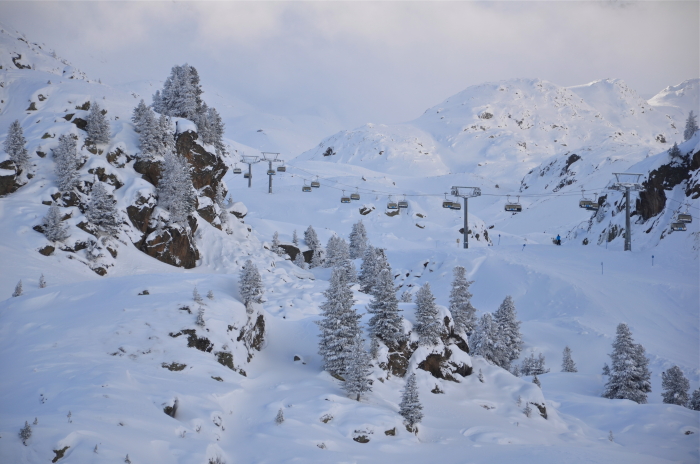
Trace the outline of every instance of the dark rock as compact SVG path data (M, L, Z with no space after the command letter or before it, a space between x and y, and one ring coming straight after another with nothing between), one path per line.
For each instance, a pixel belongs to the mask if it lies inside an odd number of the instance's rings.
M260 351L264 342L265 332L265 321L263 315L259 314L254 324L251 324L251 320L242 328L237 339L238 342L242 340L248 352L248 361L249 363L253 356L252 350Z
M33 225L33 230L37 231L38 232L43 234L44 233L44 229L42 224L38 224L34 226ZM50 202L49 205L51 204Z
M299 356L295 355L293 359L293 361L301 361L301 358Z
M64 457L66 451L71 447L67 446L57 450L53 450L53 452L57 455L52 459L51 463L55 463L59 460Z
M134 170L139 173L142 174L142 178L157 187L163 167L163 161L144 159L138 159L133 165Z
M37 110L36 105L36 103L32 101L29 106L25 111L35 111Z
M179 404L179 400L176 398L172 406L168 405L165 406L163 410L164 410L165 414L173 418L175 418Z
M38 157L43 158L47 157L46 156L46 153L42 151L37 151L36 153Z
M173 362L169 364L165 363L162 363L162 367L167 369L171 371L180 371L184 370L187 366L186 364L182 364L175 362Z
M210 223L213 223L217 217L215 208L213 204L210 204L200 209L197 209L198 214L205 220ZM220 228L219 224L214 226Z
M48 133L46 133L42 135L41 139L54 138L55 136L56 135L52 135Z
M219 382L223 382L223 379L221 377L217 376L211 376L211 378Z
M400 214L400 210L398 208L397 210L389 211L385 212L386 215L390 217L392 217L396 216Z
M18 182L20 172L12 160L6 160L0 164L0 175L0 197L14 192L23 185Z
M394 426L394 428L384 431L385 435L390 436L395 436L396 434L396 429Z
M279 247L293 260L295 259L297 255L301 252L300 249L293 245L280 244Z
M86 130L87 125L87 121L81 118L74 118L71 122L76 125L77 128L82 130Z
M456 374L465 377L472 373L472 368L464 363L458 363L451 360L452 353L447 347L442 354L437 353L433 353L427 356L425 360L421 361L417 367L431 373L434 377L450 381L459 382L453 375Z
M367 443L370 441L369 438L365 435L358 435L353 438L353 440L359 443Z
M213 345L210 340L205 337L198 337L194 329L185 329L175 335L169 334L175 338L182 334L186 334L188 337L188 347L192 347L197 349L197 350L209 353L213 350Z
M22 54L17 54L17 56L13 57L12 56L12 60L15 65L18 69L31 69L31 65L24 65L19 62L22 58Z
M106 247L107 250L113 258L116 258L118 253L116 249L109 246Z
M45 256L50 256L55 251L55 247L50 245L47 245L40 249L39 248L39 253Z
M235 370L233 362L233 357L232 353L226 352L218 352L216 353L217 359L217 361L222 365L227 367L232 370Z
M673 162L665 164L650 172L647 180L643 182L644 190L640 192L635 207L637 213L640 214L644 221L659 214L664 208L666 204L666 197L665 190L670 190L682 182L691 178L691 162L686 158L682 163Z
M101 276L105 276L107 274L107 270L103 267L97 267L91 269L97 274Z
M548 416L547 415L546 406L543 404L541 405L537 403L530 402L530 404L534 405L539 411L540 415L545 419L547 419Z
M116 148L114 151L107 153L106 158L108 162L116 167L120 168L124 167L126 163L130 161L130 157L120 148Z
M143 292L138 293L139 296L146 295L150 295L150 293L147 289L145 290L141 291Z
M199 252L194 244L193 231L179 227L172 227L168 226L155 235L149 235L141 246L141 250L150 256L171 265L188 269L194 268L199 257Z
M196 143L199 135L191 131L187 131L178 135L176 142L176 150L178 154L186 158L191 167L192 182L194 187L204 195L214 199L221 182L228 169L222 158L215 154L209 153Z
M310 264L313 258L314 251L312 250L307 250L303 252L302 253L305 263Z
M70 114L66 114L64 117L65 120L70 121L73 117L76 114L74 113L68 113Z
M88 101L83 104L84 105L76 106L75 109L78 110L89 111L91 105L90 101Z
M387 365L380 364L380 368L390 371L394 376L403 377L406 373L408 366L410 357L417 347L417 345L411 345L405 340L396 345L392 345L388 346L389 349Z
M470 353L469 347L467 341L463 339L460 335L456 334L451 329L450 333L445 342L446 345L453 344L466 353Z
M127 214L134 227L144 234L148 232L148 228L152 213L156 206L156 199L152 195L146 196L148 197L141 196L131 205L127 206Z
M562 170L561 175L565 175L568 171L570 166L575 162L581 159L580 155L575 154L571 154L567 159L564 167Z
M98 233L98 229L93 225L85 221L80 221L76 226L87 233L97 237Z
M114 187L115 190L120 188L124 185L115 174L107 173L104 167L99 167L95 169L93 168L88 170L88 173L96 175L98 179L102 182Z
M656 136L656 141L660 142L661 143L666 143L666 140L664 135L662 134L660 134Z
M39 94L37 97L39 101L43 101L42 102L46 100L48 98L43 95L44 94Z
M360 214L363 215L367 215L372 212L375 208L374 207L366 208L368 207L363 207L359 209Z
M431 391L431 393L438 394L444 394L444 391L440 389L440 388L436 383L435 386Z
M77 206L84 212L85 205L78 193L74 191L68 192L62 192L60 197L62 201L64 206L69 207Z

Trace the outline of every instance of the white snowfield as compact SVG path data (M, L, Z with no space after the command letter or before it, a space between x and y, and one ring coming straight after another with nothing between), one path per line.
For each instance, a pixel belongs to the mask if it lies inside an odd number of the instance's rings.
M623 252L623 237L599 241L614 226L625 226L621 192L609 190L613 172L648 172L670 162L667 150L677 141L683 155L700 150L700 133L682 144L686 112L698 106L698 79L668 88L647 103L617 79L568 88L530 78L470 87L405 125L371 125L331 136L306 153L282 153L288 171L276 175L269 195L266 163L253 166L253 187L230 170L224 179L242 221L231 216L230 235L200 219L195 239L201 255L195 269L176 268L151 258L131 244L135 233L124 210L141 194L155 191L129 164L119 168L84 149L81 179L93 180L88 170L102 167L125 185L112 190L124 220L115 257L102 257L108 273L103 278L91 270L84 252L55 251L50 257L37 252L49 242L34 228L48 211L47 202L57 190L51 153L61 134L86 135L63 116L86 117L75 107L94 100L107 110L112 133L104 154L119 148L133 156L139 146L129 117L141 97L91 80L38 47L5 29L0 35L0 141L12 121L19 119L26 138L33 178L0 201L0 463L122 463L210 463L361 463L695 463L699 462L700 412L662 403L661 373L677 364L696 390L700 385L699 201L685 196L686 180L668 192L664 211L647 222L633 216L633 252ZM304 270L266 250L275 231L285 245L312 224L324 246L333 233L347 238L353 224L362 219L371 243L386 250L399 294L429 282L442 316L446 316L453 268L465 266L478 315L495 311L508 294L514 299L525 344L521 358L542 352L551 371L538 377L543 387L460 351L460 358L474 373L455 382L438 379L416 366L431 348L420 347L408 365L416 373L424 417L415 435L407 431L398 412L404 380L374 366L372 390L357 401L345 394L340 381L321 369L317 322L331 269ZM653 375L648 404L601 398L606 378L602 373L618 323L628 323L635 341L644 345ZM259 267L265 289L264 302L247 313L238 293L239 272L248 258ZM462 248L463 213L440 206L453 185L481 187L482 196L469 200L469 249ZM606 195L609 205L594 213L578 207L583 185L589 195ZM84 214L74 207L63 208L73 243L88 235L77 227ZM677 213L688 210L694 218L686 232L671 232ZM578 373L560 372L563 347L570 346ZM259 351L250 345L250 328L264 321L265 337ZM355 305L366 328L368 296L354 288ZM393 201L406 199L409 207L392 216L386 207L390 196ZM400 303L408 328L414 324L414 303ZM507 196L522 203L523 213L504 212ZM27 420L33 431L25 446L18 435ZM342 205L342 191L361 194L361 200ZM255 149L230 139L232 149L257 154ZM300 188L318 178L322 186L307 193ZM24 295L9 297L21 278ZM242 167L235 151L225 162ZM199 306L203 311L204 326L195 325ZM192 298L195 285L203 299L201 306ZM281 408L285 422L274 423ZM37 287L42 273L48 286ZM551 241L560 233L561 248ZM322 156L330 146L336 155ZM566 166L573 153L581 157Z

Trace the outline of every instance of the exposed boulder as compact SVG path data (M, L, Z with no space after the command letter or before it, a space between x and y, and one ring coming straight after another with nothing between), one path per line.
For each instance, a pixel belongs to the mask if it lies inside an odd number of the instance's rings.
M147 233L151 217L157 202L153 194L144 192L142 191L134 202L127 207L127 213L130 220L134 227L142 233Z
M660 166L656 169L650 172L648 178L643 184L644 190L640 192L636 204L636 210L645 221L659 214L666 207L666 196L665 191L670 190L682 182L691 179L691 159L685 158L680 162L674 161Z
M228 169L223 160L215 154L207 152L201 145L197 144L198 134L189 130L177 135L176 150L178 154L186 158L191 167L192 182L194 187L203 195L204 195L214 200L217 190L222 187L221 182Z
M149 234L141 246L141 250L150 256L171 265L188 269L194 268L199 258L199 252L194 242L193 231L192 229L179 226L166 226L159 231L157 230Z
M301 250L297 247L293 245L285 244L280 244L279 246L290 258L293 261L300 252L301 254Z
M458 373L462 378L472 374L472 367L466 361L454 356L453 350L445 346L443 352L432 352L426 356L423 360L419 362L417 367L431 373L434 377L455 382L460 381L454 376Z
M124 184L115 174L111 173L107 173L105 167L99 167L97 168L92 168L88 170L88 173L96 175L98 179L102 182L114 187L115 190L121 188Z
M142 178L157 187L163 167L163 160L138 159L133 165L134 170L140 174L142 174Z
M6 160L0 164L0 196L3 196L12 193L18 189L23 185L19 180L21 172L12 160Z
M257 318L250 317L246 325L241 328L237 341L242 341L248 352L248 363L253 357L253 350L257 351L261 351L265 338L265 322L263 314L258 314Z

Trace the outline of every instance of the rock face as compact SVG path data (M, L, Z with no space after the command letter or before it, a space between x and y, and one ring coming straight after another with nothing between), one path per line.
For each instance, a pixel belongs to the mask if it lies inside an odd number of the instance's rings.
M19 182L19 176L21 172L15 165L15 163L10 159L0 163L0 196L3 196L12 193L22 186Z
M133 165L134 170L139 173L142 174L142 178L157 187L159 179L160 179L163 166L163 162L159 160L138 159L140 160L135 161Z
M636 205L636 210L645 221L657 215L663 210L666 205L666 197L665 190L670 190L682 182L691 178L691 159L684 159L682 160L674 160L650 172L647 180L643 183L644 187L644 191L640 192Z
M458 380L454 375L459 374L462 378L472 374L472 367L465 363L453 359L451 350L445 346L443 353L431 353L426 358L418 364L418 368L422 369L431 373L434 377L451 381L458 382Z
M178 135L176 143L176 150L178 154L186 158L191 167L192 181L194 187L198 190L200 194L208 197L214 200L217 190L222 186L221 182L228 168L220 157L215 154L210 153L195 142L199 138L197 133L191 131L187 131ZM226 192L222 192L224 197Z
M195 245L192 235L194 230L181 227L175 227L167 226L159 232L155 231L148 235L141 245L140 249L150 256L171 265L188 269L194 268L199 258L199 252Z
M248 352L248 363L253 357L253 350L257 351L261 350L264 342L265 332L265 320L263 315L259 314L254 320L250 317L248 322L240 331L237 341L243 341L244 344Z

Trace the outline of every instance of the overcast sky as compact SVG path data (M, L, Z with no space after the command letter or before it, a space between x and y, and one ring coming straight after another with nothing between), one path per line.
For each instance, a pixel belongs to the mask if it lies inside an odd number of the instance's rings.
M473 84L516 77L538 77L566 87L608 77L621 78L647 98L669 85L700 76L699 1L678 2L340 2L241 2L237 3L201 2L0 2L0 22L25 33L30 41L43 42L91 76L113 84L145 79L164 80L173 64L189 63L199 70L203 84L219 88L265 112L288 115L324 108L336 115L343 127L351 128L367 122L390 123L417 118L424 110Z

